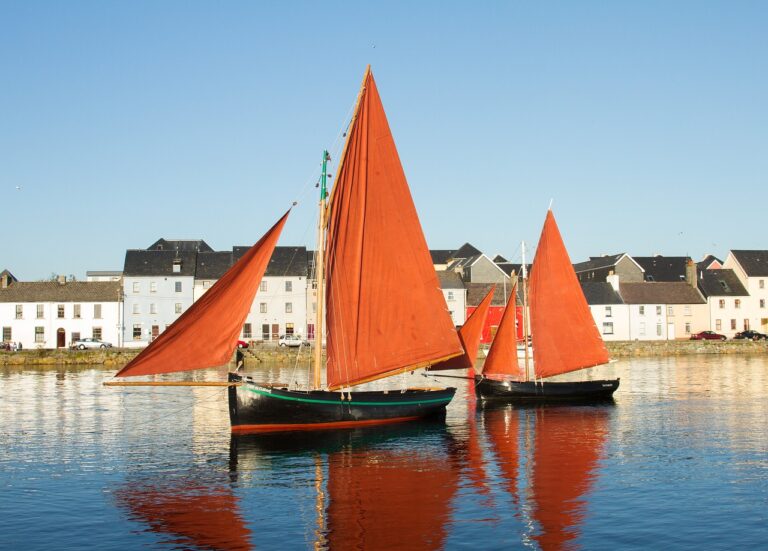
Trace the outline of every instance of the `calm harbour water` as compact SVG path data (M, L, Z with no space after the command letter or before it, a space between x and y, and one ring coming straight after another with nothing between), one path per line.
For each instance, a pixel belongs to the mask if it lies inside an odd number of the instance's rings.
M223 388L104 388L101 383L115 373L101 368L0 369L0 549L360 549L748 549L765 548L768 535L768 358L700 356L620 361L605 369L623 379L614 405L525 408L502 407L477 409L463 380L444 423L416 423L354 431L307 433L296 436L231 437ZM271 378L290 377L292 368L269 367L261 375ZM210 380L223 379L222 372L207 371L195 376Z

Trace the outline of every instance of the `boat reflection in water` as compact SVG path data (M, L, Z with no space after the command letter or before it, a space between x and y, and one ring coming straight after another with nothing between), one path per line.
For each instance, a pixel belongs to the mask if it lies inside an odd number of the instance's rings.
M587 496L596 478L608 431L608 424L615 405L610 403L592 406L561 406L517 407L510 405L498 407L485 405L480 414L489 452L485 465L495 464L508 492L512 497L513 506L531 532L521 534L523 540L534 540L542 550L574 549L579 547L575 541L580 535L580 528L586 517Z

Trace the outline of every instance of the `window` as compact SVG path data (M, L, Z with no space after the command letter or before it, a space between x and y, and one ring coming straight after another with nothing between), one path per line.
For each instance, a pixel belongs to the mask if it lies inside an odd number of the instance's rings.
M244 339L248 339L252 338L252 325L249 323L245 323L243 327L243 333L242 331L243 337Z
M606 306L605 309L605 317L612 317L612 307L610 306ZM612 334L612 333L613 332L609 333ZM605 327L605 324L604 325Z
M182 291L182 282L178 281L176 281L175 284L175 292L177 293L181 293Z
M101 340L102 338L102 328L100 327L93 327L92 330L92 335L94 339Z
M662 308L659 304L657 307L656 305L656 315L662 315Z
M150 314L157 314L157 307L155 303L151 303L150 306Z
M206 289L210 288L211 285L211 281L207 280L203 281L203 288Z
M725 307L725 299L719 299L719 307L720 309L724 309Z
M286 302L285 305L285 313L292 313L292 303L290 302Z
M722 320L720 319L716 319L715 322L715 328L717 331L721 331L722 329Z
M57 308L57 318L62 320L65 316L65 306L63 305L58 305Z
M36 304L36 318L39 319L43 319L44 317L44 307L42 304L38 304L37 306Z
M285 281L285 291L288 292L292 292L292 281Z
M140 314L140 306L138 303L134 303L133 306L132 313L135 314Z
M132 292L135 293L139 293L140 291L140 282L133 282L132 285Z
M182 312L182 304L180 303L175 303L175 310L174 310L176 314L181 314Z
M639 325L639 333L641 336L645 336L646 334L646 326L644 322L641 322Z
M156 293L157 291L157 282L155 281L151 281L150 284L150 293Z
M740 299L735 299L734 302L734 306L736 309L740 309L741 303Z
M312 304L312 313L315 314L316 314L317 310L317 304L318 303L314 302Z
M730 319L731 323L730 324L731 330L736 330L737 326L736 321L736 319Z
M133 327L133 333L132 331L133 340L140 340L141 338L141 324L134 324Z
M12 328L10 327L3 327L2 334L2 339L5 343L12 340Z
M18 319L23 319L23 305L18 304L15 308L15 318Z
M40 327L39 326L35 327L35 333L34 342L37 343L43 343L45 342L44 337L44 327Z
M288 335L293 335L294 333L294 324L292 323L286 323L285 333Z
M691 306L689 305L685 305L684 308L684 315L687 316L691 316Z
M174 259L172 269L173 273L180 273L181 271L181 260L179 259Z
M662 326L659 322L656 326L656 335L658 336L662 336Z
M76 319L80 319L81 317L81 305L79 304L74 304L73 307L73 318Z
M262 280L260 284L260 286L259 290L262 292L266 292L267 290L267 281Z
M74 342L80 340L80 332L72 332L71 335L71 341Z
M637 307L639 308L639 315L645 315L645 307L641 305L641 306Z
M760 289L764 289L764 280L762 279L757 283L759 283L759 287Z
M259 306L260 310L259 309L260 313L266 313L268 312L267 307L267 303L263 302L261 302Z
M270 325L268 324L262 324L262 340L269 340L270 338Z
M669 305L667 307L667 315L670 316L674 316L674 307Z
M750 324L749 319L744 319L743 322L743 329L744 331L748 331L750 328Z
M94 319L101 319L102 315L102 305L100 304L94 304L94 308L93 315Z
M765 299L760 299L759 303L759 307L761 308L765 308Z
M447 300L454 300L454 292L452 291L447 291Z
M686 334L690 334L691 332L691 324L690 322L686 322L685 325L685 332Z
M613 335L614 331L613 324L613 322L603 322L603 334L606 335Z

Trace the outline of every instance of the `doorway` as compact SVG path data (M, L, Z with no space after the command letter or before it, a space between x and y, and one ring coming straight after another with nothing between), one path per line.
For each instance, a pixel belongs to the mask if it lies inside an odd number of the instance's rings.
M66 345L66 336L65 331L62 327L57 330L57 348L64 348Z

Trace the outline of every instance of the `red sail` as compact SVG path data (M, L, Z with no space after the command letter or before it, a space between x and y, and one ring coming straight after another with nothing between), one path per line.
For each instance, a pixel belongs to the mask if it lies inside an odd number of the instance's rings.
M574 271L552 212L548 211L534 260L530 280L530 308L531 330L535 372L539 379L609 362L608 352L596 326Z
M116 376L148 375L207 368L225 364L230 360L243 325L287 217L288 211L274 226L197 301L142 352L118 372Z
M538 533L532 537L538 541L540 548L545 551L575 548L572 541L579 536L579 527L584 518L586 505L585 495L590 491L602 452L607 432L608 412L604 408L562 409L549 408L536 410L532 481L530 487L532 502L532 516L538 525Z
M460 341L464 350L464 355L454 357L447 360L431 366L430 370L469 369L474 368L478 353L479 345L488 311L490 305L495 291L495 285L493 285L490 291L482 300L476 309L472 312L458 332Z
M326 265L327 343L327 374L329 390L358 384L432 364L463 352L444 300L380 98L372 74L367 70L329 208Z
M176 483L160 486L130 485L120 489L115 494L116 503L128 511L131 519L139 520L149 525L149 531L170 535L177 539L173 542L181 548L214 549L223 551L247 550L253 547L250 541L251 534L239 512L236 498L228 487L212 487L186 480L183 484Z
M521 378L523 374L518 361L517 351L516 308L517 285L515 284L488 354L483 367L483 376L490 378L500 378L512 376L517 379Z

